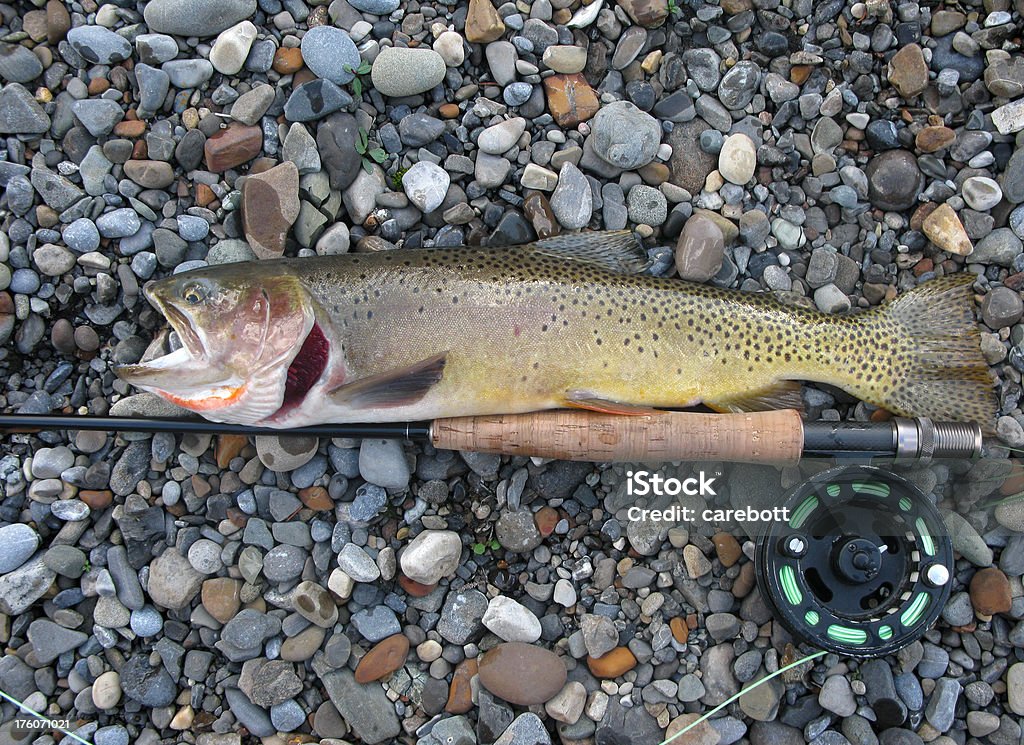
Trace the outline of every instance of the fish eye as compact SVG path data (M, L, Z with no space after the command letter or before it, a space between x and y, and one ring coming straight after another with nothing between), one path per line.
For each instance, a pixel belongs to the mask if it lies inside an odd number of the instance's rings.
M186 286L182 291L182 297L189 305L199 305L205 300L208 294L208 289L197 283L193 283Z

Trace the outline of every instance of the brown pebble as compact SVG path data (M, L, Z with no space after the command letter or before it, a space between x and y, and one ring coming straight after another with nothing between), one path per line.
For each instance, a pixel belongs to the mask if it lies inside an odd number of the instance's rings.
M680 644L685 644L688 638L689 631L684 618L678 616L671 619L669 626L675 640Z
M442 118L447 119L452 119L456 118L460 115L461 111L458 105L453 103L447 103L440 106L438 111Z
M424 597L432 592L436 587L436 585L426 585L415 581L401 574L398 577L399 584L406 593L414 597Z
M133 138L142 136L146 130L146 122L139 120L123 120L114 126L113 133L120 137L128 137Z
M741 566L739 575L733 584L732 593L736 598L744 598L751 592L756 582L753 562L748 562Z
M226 469L232 460L240 454L248 442L248 438L241 435L219 435L215 448L215 455L217 464L220 469Z
M790 80L798 85L802 85L806 82L814 68L809 65L795 65L790 68Z
M524 215L529 219L535 231L540 239L551 237L560 233L561 228L546 196L539 192L534 192L528 195L523 204Z
M738 541L733 535L723 532L719 532L713 536L713 541L715 545L717 555L723 566L730 567L737 563L742 555L742 550Z
M545 537L550 536L553 532L559 518L558 512L553 508L546 506L540 509L534 516L534 520L540 534Z
M276 51L274 55L272 66L275 71L282 75L293 74L302 68L303 64L303 60L300 48L296 47L291 48L279 47Z
M299 498L307 508L317 511L329 511L333 510L334 504L328 493L327 489L321 486L312 486L300 490L298 494Z
M609 679L616 678L634 668L637 664L637 660L631 651L626 647L618 647L598 658L587 656L587 662L588 668L595 677Z
M46 13L48 41L49 45L55 45L64 38L71 27L71 20L69 12L67 8L62 0L48 0L46 7Z
M218 173L238 166L256 157L261 151L263 144L262 129L258 126L233 123L205 140L205 160L209 170Z
M987 616L1008 612L1011 608L1012 602L1012 595L1009 582L1005 574L997 568L990 567L977 571L970 582L969 591L972 604L978 613Z
M100 341L97 333L91 326L80 326L74 330L74 340L79 349L85 352L95 352L99 347Z
M78 492L78 499L88 505L91 510L101 510L106 508L112 503L113 497L112 491L108 490L82 490Z
M209 205L217 199L216 195L208 185L200 183L196 185L196 193L195 198L197 206L205 207Z
M956 133L950 128L943 126L928 126L920 130L915 138L915 144L918 149L926 153L932 153L952 145L956 138Z
M463 714L469 711L473 706L472 697L471 680L478 672L478 663L476 659L467 659L459 663L454 672L450 688L448 700L445 707L445 711L452 714Z
M563 687L567 678L567 671L561 658L553 652L539 646L518 642L510 642L497 645L486 653L479 665L480 682L488 691L508 702L523 706L528 706L545 703L556 695Z
M76 347L74 339L74 330L71 323L65 318L60 318L54 324L51 331L51 342L56 349L63 354L68 355L74 354Z
M384 678L400 668L405 663L410 647L410 643L407 637L400 633L389 637L379 642L361 659L356 668L354 676L357 683L366 683Z
M102 94L110 88L110 82L103 78L93 78L88 85L88 92L90 96L98 96Z
M670 178L670 169L666 164L659 162L652 162L638 169L638 173L646 184L653 186L659 186Z
M924 59L921 47L915 43L904 45L891 59L888 68L888 80L902 97L907 100L912 99L923 92L928 82L928 67Z
M557 74L544 79L543 82L549 111L560 127L565 128L573 127L592 118L601 107L596 93L581 73L574 74Z
M226 623L237 614L241 604L240 595L242 583L238 580L229 578L213 578L203 582L201 592L202 605L211 616L221 623Z

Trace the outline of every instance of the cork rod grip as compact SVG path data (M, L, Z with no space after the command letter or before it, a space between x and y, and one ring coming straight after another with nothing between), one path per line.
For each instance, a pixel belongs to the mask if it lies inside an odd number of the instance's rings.
M558 410L524 414L464 417L435 420L431 430L431 439L436 448L541 457L568 460L603 462L656 462L682 460L698 461L717 460L730 462L792 464L800 460L803 444L803 428L800 414L794 410L730 414L683 413L667 412L653 415L627 416L578 411Z

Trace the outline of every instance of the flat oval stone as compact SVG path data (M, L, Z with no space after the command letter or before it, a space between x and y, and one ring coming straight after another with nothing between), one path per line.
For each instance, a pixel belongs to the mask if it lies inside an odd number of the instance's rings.
M215 36L231 26L253 15L257 8L257 0L153 0L147 4L143 16L151 32L179 35L185 37L202 37Z
M488 691L508 702L524 706L543 704L555 696L563 687L567 678L566 666L555 653L541 647L519 642L510 642L498 645L486 653L479 664L479 681Z
M383 678L402 667L408 655L410 644L409 639L402 634L395 634L377 643L360 661L355 671L355 679L357 683L366 683Z
M414 95L430 90L442 82L445 76L446 68L443 58L436 52L431 49L395 47L385 47L375 59L371 72L371 79L374 86L382 95L390 97L402 97Z

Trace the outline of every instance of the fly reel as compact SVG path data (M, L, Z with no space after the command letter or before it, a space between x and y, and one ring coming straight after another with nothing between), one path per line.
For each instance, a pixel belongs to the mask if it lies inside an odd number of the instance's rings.
M952 546L938 511L918 488L901 477L873 466L838 467L818 474L794 489L785 501L790 521L773 523L756 541L757 581L763 597L776 616L795 637L820 648L857 658L887 655L918 639L936 620L949 597L953 562Z

